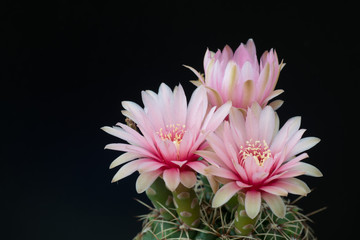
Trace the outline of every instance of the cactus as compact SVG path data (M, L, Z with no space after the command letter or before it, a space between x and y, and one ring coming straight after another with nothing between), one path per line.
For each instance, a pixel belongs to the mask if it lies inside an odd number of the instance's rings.
M226 240L237 239L268 240L315 239L312 231L308 224L308 217L302 213L301 209L281 197L293 194L304 196L311 192L306 183L296 177L303 175L321 177L322 173L315 166L301 161L309 156L305 151L319 143L320 139L315 137L301 138L306 129L300 129L301 117L290 118L280 129L278 114L274 111L282 105L282 100L267 102L284 91L274 89L284 63L279 61L276 53L273 49L266 51L258 62L254 41L250 38L246 44L241 44L234 53L228 45L222 51L212 52L208 50L204 58L205 76L188 66L200 80L192 82L199 87L191 95L189 104L184 90L180 84L173 90L163 82L160 86L158 93L151 91L142 91L143 108L131 101L122 101L127 125L118 122L114 127L105 126L101 129L127 143L107 144L104 148L124 152L111 163L110 168L124 164L113 177L112 182L116 182L138 171L140 175L136 182L136 189L139 194L145 192L153 205L150 213L141 217L143 224L142 231L133 239L138 240L182 239L205 240Z
M146 191L146 193L148 197L151 201L155 208L158 210L165 220L169 220L173 219L176 214L177 213L173 210L175 209L173 202L173 198L172 194L166 187L164 181L160 178L158 178Z
M231 199L227 205L217 209L211 208L211 202L213 195L205 176L200 176L197 185L192 189L188 189L181 185L173 194L177 205L178 204L177 212L183 211L194 198L198 199L197 207L199 211L200 220L197 227L191 226L185 218L175 212L171 215L171 219L165 219L164 214L159 214L159 210L156 206L149 214L142 216L143 224L142 231L133 240L159 240L163 239L172 240L183 240L187 239L196 240L231 240L235 239L254 240L290 240L294 239L311 240L316 239L313 234L312 230L307 223L310 219L303 214L301 209L286 201L286 213L285 218L277 218L266 203L262 203L260 213L255 219L251 219L243 214L238 214L244 208L241 198L235 197ZM189 193L189 198L185 200L175 196L184 192ZM254 227L246 227L239 233L240 223L243 226L250 224Z
M179 185L173 193L174 203L178 215L181 221L187 225L189 227L196 227L199 225L200 221L200 209L198 199L194 189L191 189L187 188L181 184L179 184Z

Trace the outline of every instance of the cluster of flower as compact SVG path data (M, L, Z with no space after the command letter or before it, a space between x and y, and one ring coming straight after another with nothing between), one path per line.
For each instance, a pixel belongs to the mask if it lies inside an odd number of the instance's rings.
M215 195L212 200L212 207L217 208L225 204L234 196L239 196L244 207L238 214L253 219L258 217L263 200L277 217L282 218L286 215L286 207L281 197L289 194L306 195L311 191L306 183L296 177L303 175L318 177L323 176L316 167L301 161L309 157L305 152L321 141L315 137L302 137L306 129L300 129L301 117L290 118L280 129L279 118L275 111L283 104L282 100L269 101L283 92L283 90L274 90L281 71L285 64L279 61L276 52L272 49L264 53L258 61L254 43L251 38L246 44L241 44L234 53L228 45L221 51L214 52L207 50L204 59L204 75L189 67L199 79L192 82L197 86L188 103L184 90L181 85L176 86L173 91L164 83L160 85L158 93L148 90L141 92L144 108L131 101L122 101L123 115L135 123L133 127L120 123L113 127L102 127L104 131L127 142L110 144L104 148L125 152L112 162L110 168L124 164L115 175L112 182L125 178L136 171L140 174L136 182L136 191L140 193L150 190L154 191L151 186L158 179L162 179L166 187L165 191L176 192L178 197L174 202L176 209L180 205L177 201L189 197L192 189L198 180L197 173L206 176ZM197 201L189 201L189 208L182 208L178 215L185 224L195 227L199 224L199 219L190 217L198 214L194 213ZM245 226L236 226L237 231L241 233Z

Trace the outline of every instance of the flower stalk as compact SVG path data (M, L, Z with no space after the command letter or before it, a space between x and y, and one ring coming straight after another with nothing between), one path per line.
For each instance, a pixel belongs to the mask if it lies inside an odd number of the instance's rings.
M173 194L174 204L178 215L181 221L185 224L190 227L197 227L200 223L200 208L199 204L198 199L194 190L194 188L188 188L181 184L179 184L179 185L172 194Z

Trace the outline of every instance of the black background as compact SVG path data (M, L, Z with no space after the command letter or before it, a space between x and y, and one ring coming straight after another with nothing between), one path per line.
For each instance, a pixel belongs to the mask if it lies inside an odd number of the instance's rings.
M193 0L167 3L104 1L50 1L46 3L2 1L0 6L1 16L0 56L1 162L1 189L3 229L1 233L12 239L131 239L140 229L141 224L134 217L148 210L133 199L138 198L147 202L145 195L138 195L135 190L136 173L114 184L109 183L117 170L109 170L108 165L119 153L103 150L104 145L118 140L101 131L100 127L123 121L121 101L130 100L141 104L140 91L146 89L156 90L162 81L172 87L181 82L189 96L195 87L188 82L196 77L181 64L189 65L202 72L203 56L207 47L214 51L228 44L234 49L249 38L254 39L259 57L266 49L275 48L279 57L287 63L281 74L277 88L286 90L279 98L286 101L278 112L282 123L292 116L302 115L302 128L308 129L304 136L317 136L323 140L316 147L308 151L310 157L307 161L318 167L324 174L323 178L302 177L314 191L298 203L306 214L327 205L327 210L312 216L314 229L319 239L355 239L359 189L357 165L359 160L358 137L358 103L359 77L358 70L359 42L354 38L358 28L353 11L356 7L338 3L319 6L273 2L269 3L243 1L194 4Z

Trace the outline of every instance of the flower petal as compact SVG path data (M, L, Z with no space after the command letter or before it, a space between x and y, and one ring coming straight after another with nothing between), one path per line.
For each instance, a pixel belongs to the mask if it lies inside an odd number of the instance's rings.
M192 188L196 183L197 179L196 177L196 173L192 171L180 171L180 181L184 186L188 188Z
M226 95L228 99L232 99L232 96L234 92L235 88L236 85L239 78L239 70L240 72L238 65L232 60L230 60L227 64L222 82L221 92L225 95Z
M280 196L274 195L269 193L263 192L261 195L262 197L269 206L272 211L276 216L280 218L284 218L285 216L286 211L286 207L283 201Z
M253 190L247 192L245 198L245 209L248 216L252 219L254 219L258 214L260 210L261 202L261 193L257 191L253 191Z
M264 186L259 189L261 190L274 195L285 196L289 195L288 194L288 192L284 189L277 185L275 186L267 185L269 186Z
M217 191L213 199L212 203L212 207L215 208L219 207L228 202L232 196L236 193L241 189L236 183L237 182L230 182L226 184Z
M147 190L152 184L159 176L162 172L162 170L154 170L156 171L145 172L139 175L136 182L136 189L137 193L141 193Z
M163 173L163 178L167 188L172 192L177 188L180 182L180 176L179 169L177 168L169 168L171 169L166 169Z
M246 130L245 125L245 121L244 117L242 113L239 109L232 107L229 114L229 118L231 127L234 133L236 133L232 135L237 137L236 140L237 145L239 148L245 144Z
M138 167L138 171L141 173L145 172L154 171L164 166L165 166L165 164L152 159L143 159L145 158L141 159L143 160L139 165Z
M236 174L229 170L228 169L214 166L207 166L209 167L205 168L205 173L208 174L224 178L234 180L239 180L239 178Z
M130 175L135 172L138 168L139 167L139 163L141 163L142 159L140 159L128 163L122 166L117 172L114 176L111 182L113 182L112 183L120 180Z
M273 109L269 106L266 106L261 112L259 122L259 138L262 142L263 139L268 145L273 137L273 136L275 125L275 113Z
M205 173L205 169L207 166L208 165L204 163L206 162L200 161L191 161L193 162L189 162L185 165L187 166L194 170L195 171L203 175L207 175Z
M111 163L109 168L111 169L116 167L122 164L135 159L140 157L142 156L134 153L126 152L125 152L118 157Z
M210 120L206 127L206 131L212 131L216 130L221 123L222 123L225 118L229 113L231 106L232 106L230 101L228 101L216 110Z
M289 119L279 131L274 138L271 144L270 148L273 153L277 153L282 151L281 150L286 143L293 135L299 129L301 121L301 117L297 116L298 117L293 117Z
M212 151L203 150L199 150L194 153L202 157L208 162L212 165L214 165L218 167L221 166L223 166L223 164L221 160L217 155L216 153Z
M322 177L323 175L319 169L312 165L307 163L301 162L295 166L289 169L289 171L298 171L303 172L304 176L305 175L316 177Z
M306 196L311 191L307 184L301 180L296 178L288 178L286 179L282 179L278 180L275 184L280 187L284 189L290 193L299 195Z
M248 80L244 82L243 87L242 105L242 106L246 107L250 105L253 100L254 100L255 92L254 82L252 80Z
M320 142L320 139L316 137L307 137L298 141L298 142L292 149L289 153L288 155L290 156L294 156L309 149L313 147L318 143Z

